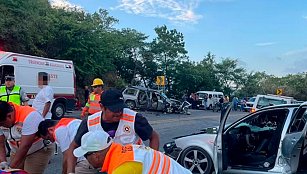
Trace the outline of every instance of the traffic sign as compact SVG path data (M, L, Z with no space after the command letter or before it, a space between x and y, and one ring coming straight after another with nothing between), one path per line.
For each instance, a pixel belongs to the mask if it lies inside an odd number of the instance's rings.
M165 76L158 76L157 75L156 84L160 86L164 86L165 84Z
M279 88L276 90L276 94L278 95L282 95L283 93L283 89Z

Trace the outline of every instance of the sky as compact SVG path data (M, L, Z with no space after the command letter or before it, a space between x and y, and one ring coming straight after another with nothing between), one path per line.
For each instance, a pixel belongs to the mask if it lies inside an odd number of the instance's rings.
M63 5L78 6L87 12L92 13L96 11L100 8L107 9L110 15L118 19L119 23L115 27L119 29L124 28L132 28L149 36L149 42L157 36L153 28L166 25L169 30L174 29L184 34L185 47L191 61L201 61L209 51L216 56L218 62L225 58L237 59L240 66L244 68L249 72L263 71L276 76L283 76L296 73L307 72L307 0L195 0L49 0L54 5L60 6Z

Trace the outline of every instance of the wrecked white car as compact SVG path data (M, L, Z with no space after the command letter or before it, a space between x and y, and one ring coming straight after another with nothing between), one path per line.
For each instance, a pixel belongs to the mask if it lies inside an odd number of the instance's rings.
M177 137L174 142L171 142L164 145L165 153L175 159L186 168L196 174L210 174L214 171L217 173L225 173L242 174L247 173L251 174L278 173L307 173L307 166L302 164L306 163L307 149L306 132L307 128L306 124L307 118L307 102L300 105L283 105L270 107L256 111L240 119L229 125L225 126L226 121L231 107L229 106L220 124L219 128L210 128L202 130L202 132L187 136Z

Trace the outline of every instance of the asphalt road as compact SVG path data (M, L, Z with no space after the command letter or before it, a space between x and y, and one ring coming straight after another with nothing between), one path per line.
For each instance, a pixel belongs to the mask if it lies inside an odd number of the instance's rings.
M152 111L142 112L140 111L148 120L155 130L159 133L160 137L160 151L163 151L163 145L168 142L172 141L172 138L177 136L186 135L197 132L202 129L213 126L219 126L220 112L216 112L201 110L189 110L191 113L191 115L177 114L165 114L157 112L150 112ZM45 173L48 174L56 174L61 173L62 163L62 156L59 148L59 155L54 155ZM228 123L230 123L249 113L246 112L232 111L228 119ZM75 111L66 115L68 117L77 117L80 115L80 111ZM149 144L146 141L145 144Z

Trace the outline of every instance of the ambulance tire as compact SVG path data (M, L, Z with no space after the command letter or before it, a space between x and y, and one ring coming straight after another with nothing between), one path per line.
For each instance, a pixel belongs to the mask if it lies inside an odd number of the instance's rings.
M64 104L59 102L60 103L56 103L52 109L52 119L54 120L58 120L64 117L65 112L65 108Z

